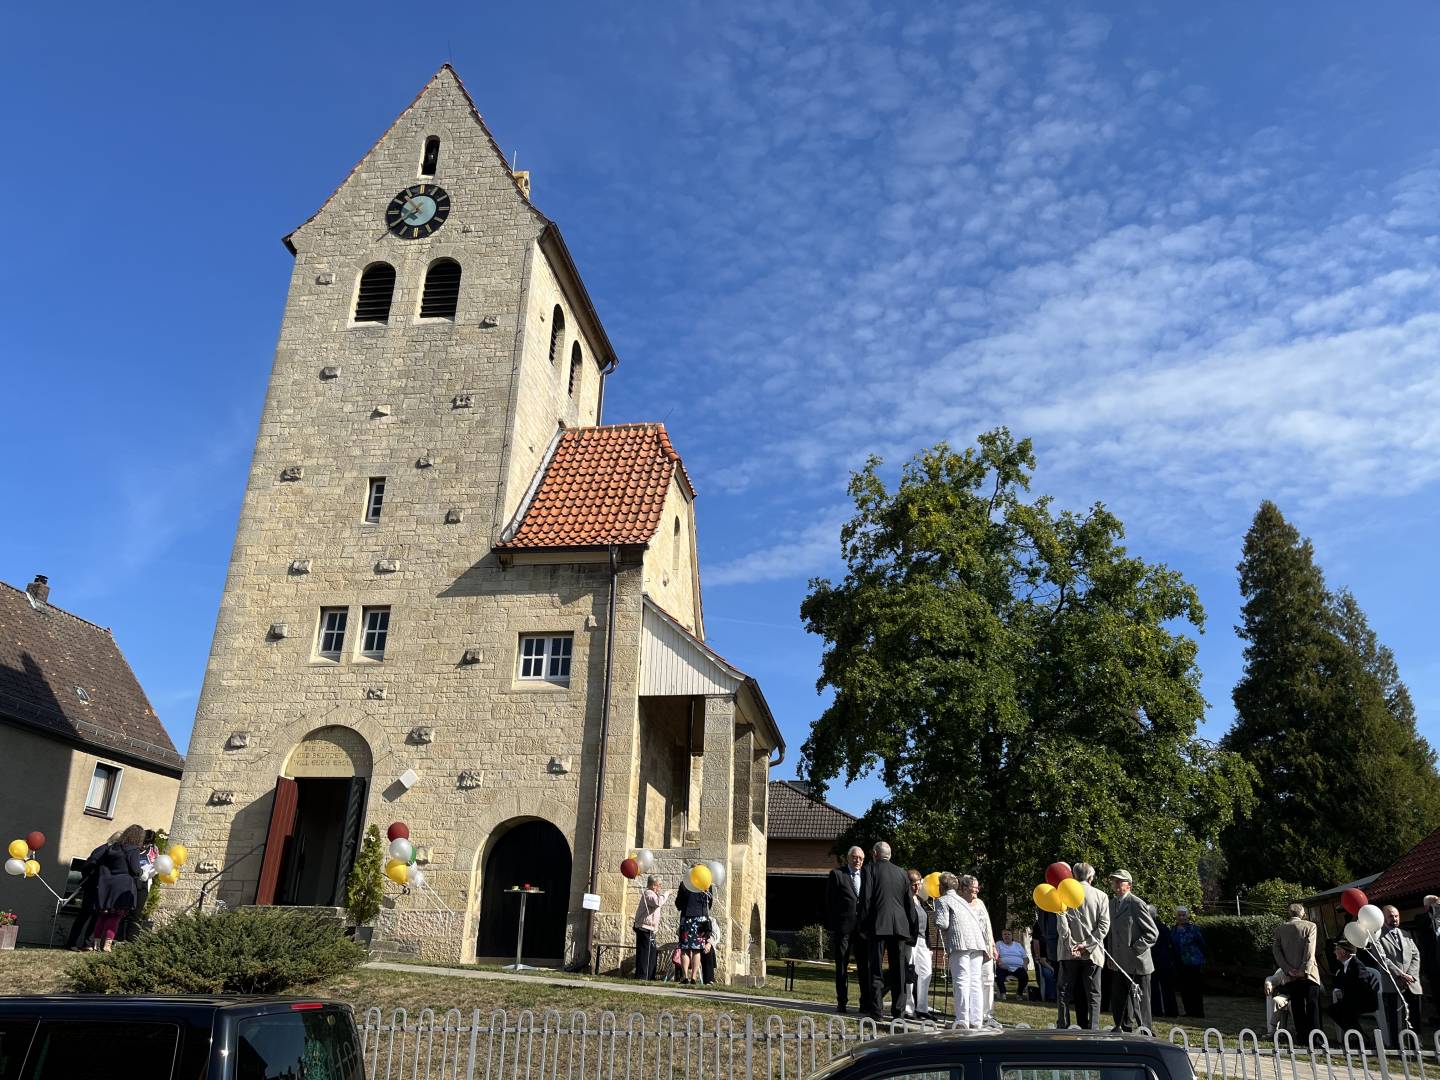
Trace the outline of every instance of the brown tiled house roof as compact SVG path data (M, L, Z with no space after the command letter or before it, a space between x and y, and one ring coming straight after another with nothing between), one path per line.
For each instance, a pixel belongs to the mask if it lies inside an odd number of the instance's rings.
M773 840L779 839L804 840L835 840L856 821L856 817L812 795L807 784L792 780L769 781L768 787L767 838Z
M649 543L657 530L670 483L677 474L692 498L695 492L662 423L577 427L561 433L516 530L497 545L498 550L573 548Z
M1408 899L1418 899L1429 893L1440 893L1440 828L1424 838L1379 875L1365 891L1371 903L1402 902Z
M178 776L184 763L109 631L0 581L0 719L93 747L102 753L121 754L164 767Z

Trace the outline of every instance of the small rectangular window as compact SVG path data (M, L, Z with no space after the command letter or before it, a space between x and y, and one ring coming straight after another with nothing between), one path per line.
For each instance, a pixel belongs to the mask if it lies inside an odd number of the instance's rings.
M573 643L573 636L569 634L557 635L522 635L521 640L519 678L523 680L538 680L564 685L569 684Z
M85 810L108 817L113 817L122 773L122 769L116 766L99 762L95 767L87 794Z
M374 659L383 659L387 644L390 615L390 607L368 607L363 609L363 630L362 651L365 656Z
M379 523L385 495L386 481L384 477L374 477L369 480L364 520L368 523Z
M317 652L324 658L339 659L343 650L348 618L348 608L321 608Z

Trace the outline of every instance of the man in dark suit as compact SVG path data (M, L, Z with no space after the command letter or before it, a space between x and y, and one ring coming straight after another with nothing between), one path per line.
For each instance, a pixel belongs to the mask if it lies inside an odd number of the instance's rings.
M1330 1014L1343 1033L1350 1029L1361 1030L1367 1040L1373 1037L1373 1017L1380 1005L1379 997L1381 989L1379 973L1356 958L1354 946L1344 939L1338 939L1334 944L1334 954L1337 966L1333 977ZM1372 1021L1367 1032L1360 1026L1368 1018Z
M1425 995L1431 999L1435 1022L1440 1023L1440 897L1432 894L1424 897L1422 911L1414 917L1411 927L1411 934L1419 950L1422 978L1425 985ZM1416 1018L1417 1025L1419 1021L1418 1014Z
M862 1008L868 996L868 957L857 928L863 876L862 869L865 859L864 850L857 846L847 852L846 865L830 872L826 888L826 927L830 935L830 950L835 963L836 1012L843 1014L848 1011L848 971L852 955L856 961Z
M882 1011L887 984L891 996L892 1016L898 1018L903 1015L905 979L903 945L918 938L918 918L913 904L907 873L892 863L890 846L882 840L872 848L873 861L865 870L861 893L860 928L867 940L870 972L869 990L861 1010L877 1021L885 1020ZM882 963L888 959L888 971L882 974Z

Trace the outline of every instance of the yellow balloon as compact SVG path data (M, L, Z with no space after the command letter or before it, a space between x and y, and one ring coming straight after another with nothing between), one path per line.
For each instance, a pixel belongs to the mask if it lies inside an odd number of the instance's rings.
M180 873L178 868L169 873L158 876L158 880L165 884L173 884L177 883L180 877Z
M1057 894L1057 890L1047 883L1042 883L1035 888L1032 894L1032 898L1037 907L1044 911L1059 914L1065 909Z
M170 855L176 867L181 867L185 865L188 860L188 849L182 844L177 844L171 843L166 850L166 854Z
M384 873L393 882L400 885L406 884L409 876L409 866L403 861L396 859L392 859L387 862Z
M692 886L698 891L703 892L711 886L713 878L710 869L703 864L697 864L690 870L689 879Z
M923 889L928 897L932 899L938 898L940 894L940 872L936 871L925 876L922 880Z
M30 859L25 862L25 878L38 876L41 868L39 862L33 859Z
M1079 908L1083 904L1085 897L1085 891L1081 882L1073 878L1064 880L1054 891L1064 909Z
M29 857L30 851L25 840L21 839L14 839L8 846L8 853L10 857L25 860Z

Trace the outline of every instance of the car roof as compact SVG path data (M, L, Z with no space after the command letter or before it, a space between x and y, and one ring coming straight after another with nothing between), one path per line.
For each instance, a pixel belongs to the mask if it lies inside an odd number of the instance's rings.
M964 1051L998 1054L1073 1051L1083 1047L1098 1056L1109 1054L1149 1054L1171 1050L1182 1054L1184 1049L1165 1040L1143 1035L1075 1029L959 1029L901 1034L860 1043L847 1053L850 1060L859 1061L897 1051L921 1054L933 1052L939 1055L962 1048L956 1043L965 1042Z
M67 994L0 997L0 1013L51 1016L70 1014L93 1015L104 1012L133 1013L165 1013L179 1018L224 1011L256 1011L264 1007L287 1006L295 1004L317 1004L340 1007L340 1003L316 998L266 996L262 995L131 995Z

